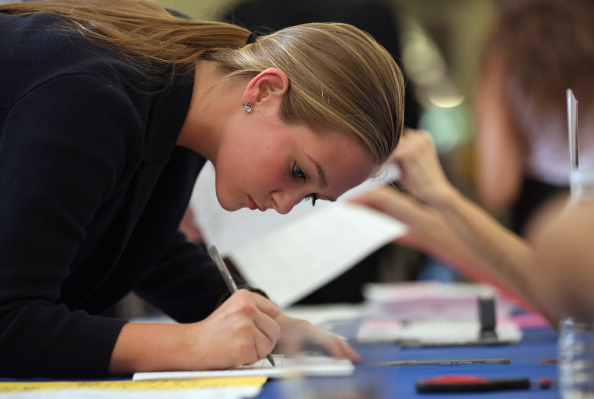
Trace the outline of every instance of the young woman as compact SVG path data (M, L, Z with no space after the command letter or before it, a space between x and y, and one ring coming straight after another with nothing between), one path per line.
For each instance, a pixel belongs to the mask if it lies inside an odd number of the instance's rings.
M580 107L578 126L580 167L594 168L594 135L590 134L594 123L591 110L594 106L594 80L591 73L594 62L594 50L592 46L594 9L594 3L589 0L525 0L521 1L495 0L494 4L498 11L495 23L485 45L475 105L477 125L476 155L477 169L476 187L482 205L500 216L507 214L510 228L519 235L526 236L530 220L547 201L559 194L568 193L570 184L570 152L568 148L566 90L570 88L574 91Z
M309 24L286 29L246 44L250 32L229 24L179 19L152 1L122 0L72 0L56 2L23 3L0 6L0 193L0 377L93 377L128 374L138 371L224 368L255 362L276 347L291 351L304 339L322 344L332 355L358 360L358 355L341 339L308 323L285 316L265 297L242 289L217 308L217 301L227 289L212 262L177 231L197 176L207 158L217 167L216 194L222 206L231 211L246 207L255 210L273 209L284 214L301 200L333 200L371 175L396 147L402 128L404 86L401 74L390 55L369 36L346 24ZM133 324L99 315L132 290L182 324Z

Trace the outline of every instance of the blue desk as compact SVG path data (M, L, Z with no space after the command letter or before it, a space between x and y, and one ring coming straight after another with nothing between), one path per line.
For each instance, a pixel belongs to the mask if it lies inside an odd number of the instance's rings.
M418 380L443 375L476 375L489 378L507 378L526 377L533 381L543 378L557 379L557 364L540 364L541 360L556 359L557 333L551 328L535 328L524 330L524 337L518 345L460 347L421 349L403 349L395 345L354 345L367 363L357 366L353 376L345 378L310 378L299 380L269 380L264 386L257 399L389 399L429 398L444 399L458 398L471 399L479 398L518 399L530 398L547 399L559 399L560 395L556 385L547 391L541 389L455 394L420 394L415 392L415 384ZM510 364L417 365L409 366L373 366L374 363L397 360L426 360L477 359L479 358L510 358ZM353 337L357 324L350 322L341 327L332 329L345 336ZM170 397L178 397L179 393L171 393ZM0 379L2 381L15 381L11 379Z
M557 364L540 364L541 360L556 359L556 349L557 333L551 328L536 328L524 330L524 339L518 345L411 349L403 349L394 345L354 345L366 361L366 365L358 365L352 378L323 378L294 381L271 380L267 382L258 398L263 399L306 399L395 398L399 399L416 398L433 398L446 399L463 397L467 399L480 398L507 398L520 399L525 398L556 399L560 398L558 388L554 386L548 390L541 389L455 394L420 394L415 391L415 382L420 379L449 374L478 375L484 377L502 378L507 377L527 377L533 381L543 378L557 379ZM428 360L469 359L471 358L510 358L511 364L416 365L412 366L390 366L374 367L369 364L383 361L398 360Z

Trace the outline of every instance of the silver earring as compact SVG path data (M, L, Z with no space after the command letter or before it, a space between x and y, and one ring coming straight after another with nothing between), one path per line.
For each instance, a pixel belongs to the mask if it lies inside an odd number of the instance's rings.
M245 103L242 108L243 108L244 111L248 113L252 112L252 105L249 103Z

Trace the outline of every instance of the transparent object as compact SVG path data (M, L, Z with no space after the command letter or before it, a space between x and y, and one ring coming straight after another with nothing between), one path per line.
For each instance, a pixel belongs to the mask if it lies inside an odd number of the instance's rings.
M578 169L571 172L571 195L572 203L575 204L594 200L594 169Z
M594 399L594 323L581 321L571 317L567 317L560 323L560 331L558 345L559 387L562 399Z

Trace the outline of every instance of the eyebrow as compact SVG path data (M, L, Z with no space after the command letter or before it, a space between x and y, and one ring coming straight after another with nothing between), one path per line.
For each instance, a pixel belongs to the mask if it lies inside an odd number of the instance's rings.
M328 186L328 182L323 169L322 168L315 160L308 155L308 157L310 160L315 166L317 170L318 178L321 188L327 188Z
M320 164L313 159L313 158L308 155L309 160L315 165L317 171L318 177L318 179L320 183L320 187L323 188L327 188L328 186L328 182L325 174L323 169ZM327 198L328 201L334 202L337 200L333 198Z

